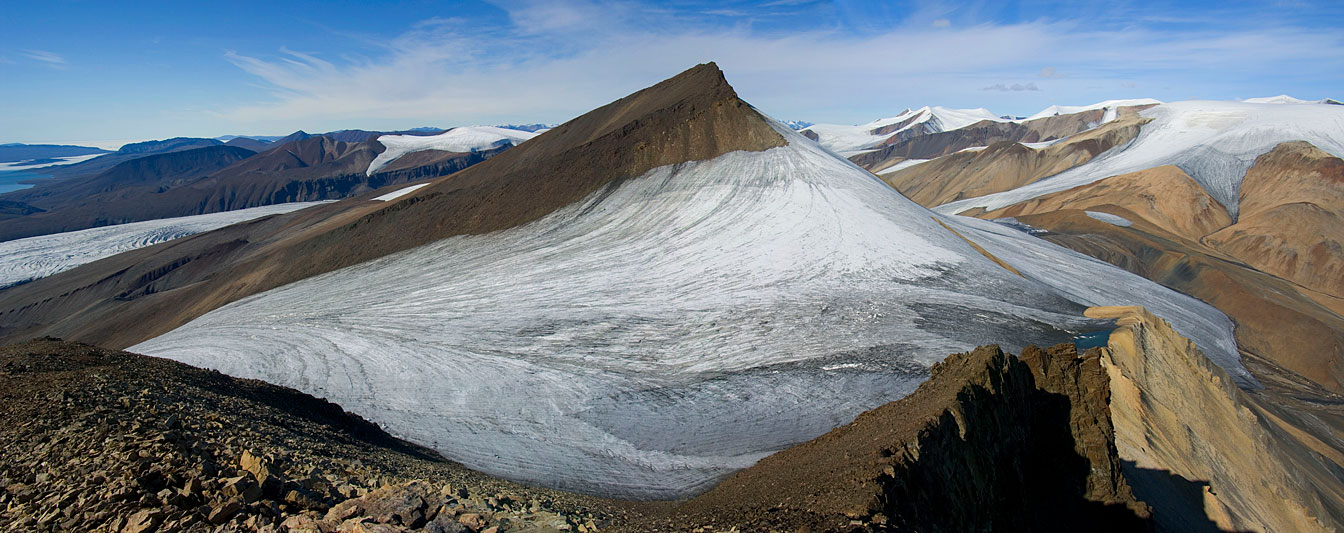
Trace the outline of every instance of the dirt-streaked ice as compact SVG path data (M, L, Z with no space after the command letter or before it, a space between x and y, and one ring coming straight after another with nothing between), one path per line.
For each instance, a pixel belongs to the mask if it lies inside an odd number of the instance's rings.
M788 445L816 436L868 409L905 395L926 378L928 366L957 351L992 342L1014 351L1026 344L1062 342L1081 332L1106 326L1080 316L1085 305L1143 304L1169 319L1238 376L1245 376L1229 344L1232 323L1209 306L1107 265L993 223L942 218L966 237L1021 263L1022 276L1001 268L935 220L935 214L907 200L870 174L777 124L789 145L760 152L732 152L710 160L657 168L526 225L486 235L455 237L275 289L221 308L131 350L290 386L328 399L470 467L527 482L620 497L676 497L704 489L720 477Z
M269 215L289 212L325 202L302 202L281 204L224 212L130 223L0 242L0 288L52 275L96 260L123 252Z

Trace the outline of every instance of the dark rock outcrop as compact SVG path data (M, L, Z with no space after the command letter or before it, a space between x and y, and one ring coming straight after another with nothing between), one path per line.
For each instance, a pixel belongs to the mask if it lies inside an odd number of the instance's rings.
M1079 355L1070 344L1044 350L1029 346L1019 359L991 346L952 356L932 369L930 379L907 397L862 414L855 421L818 438L763 459L759 464L732 476L710 492L681 506L678 522L724 522L746 529L794 529L801 525L817 530L884 529L924 531L1073 530L1079 528L1124 531L1143 530L1148 516L1148 507L1135 499L1121 473L1108 409L1109 387L1095 349Z

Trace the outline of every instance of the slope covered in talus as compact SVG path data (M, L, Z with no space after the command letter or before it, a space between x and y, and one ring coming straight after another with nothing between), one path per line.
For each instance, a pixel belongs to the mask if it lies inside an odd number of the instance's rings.
M784 447L815 436L865 410L908 393L942 355L994 340L1016 349L1031 343L1063 341L1103 325L1080 318L1084 306L1104 302L1152 302L1244 380L1226 318L1207 306L1079 254L954 220L940 220L864 171L752 110L734 96L710 102L705 115L665 122L649 144L612 144L625 163L613 168L622 179L526 224L507 227L505 216L527 206L503 204L474 216L475 235L455 236L285 286L227 305L133 349L318 393L473 468L530 482L622 497L677 497L704 489L723 475ZM592 183L608 153L555 151L549 137L588 131L601 115L580 117L471 170L413 192L360 224L391 222L415 232L413 207L484 198L466 177L496 179L570 195L575 184ZM697 67L689 95L732 94L716 68ZM697 160L699 148L746 137L744 131L770 144ZM1016 251L1009 271L982 254L975 245ZM354 225L343 234L374 249L383 244L361 238L364 225ZM619 101L615 109L638 109L640 103Z

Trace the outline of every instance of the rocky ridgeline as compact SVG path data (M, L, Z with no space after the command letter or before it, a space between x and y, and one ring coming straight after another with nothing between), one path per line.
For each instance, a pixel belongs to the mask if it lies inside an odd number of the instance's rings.
M383 433L377 427L327 402L256 381L236 379L165 360L45 339L0 349L0 474L0 531L93 531L143 533L160 531L427 532L591 531L611 521L597 500L490 479Z

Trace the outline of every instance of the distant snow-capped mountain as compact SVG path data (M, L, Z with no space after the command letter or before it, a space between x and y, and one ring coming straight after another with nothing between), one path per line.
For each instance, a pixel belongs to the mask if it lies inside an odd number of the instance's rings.
M1246 103L1273 104L1319 104L1344 105L1340 101L1328 98L1317 100L1306 100L1300 99L1285 94L1277 96L1249 98L1242 101Z

